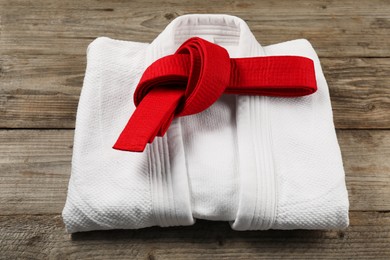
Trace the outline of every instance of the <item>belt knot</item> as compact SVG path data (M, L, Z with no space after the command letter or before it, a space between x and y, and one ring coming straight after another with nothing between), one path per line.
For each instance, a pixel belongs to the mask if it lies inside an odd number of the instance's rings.
M174 54L163 57L152 63L144 72L134 94L134 102L136 109L113 147L115 149L138 152L142 152L147 144L152 142L156 136L163 136L174 118L199 113L210 107L224 93L231 94L260 95L286 97L295 97L313 94L317 89L313 60L298 56L274 56L231 59L227 51L222 47L195 36L183 43Z

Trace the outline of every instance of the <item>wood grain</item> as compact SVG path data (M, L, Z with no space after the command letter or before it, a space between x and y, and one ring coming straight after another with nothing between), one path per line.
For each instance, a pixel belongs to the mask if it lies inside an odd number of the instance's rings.
M194 226L186 227L162 228L157 227L138 230L95 231L75 234L71 236L65 233L61 218L57 215L37 216L16 216L12 218L0 217L0 251L5 259L25 258L32 259L260 259L390 259L390 212L351 212L350 217L351 225L347 230L332 231L295 230L291 231L250 231L242 232L232 231L228 223L218 222L198 221Z
M7 55L3 57L1 73L3 77L0 89L0 128L74 128L76 112L85 69L85 55L62 55L60 61L57 55ZM337 128L346 129L369 128L390 129L390 58L323 58L321 62L329 85L334 114L334 120Z
M323 70L329 86L335 125L338 129L356 129L375 128L390 129L390 59L348 58L350 59L322 59Z
M73 130L2 130L0 134L0 189L0 215L29 214L56 214L61 212L65 202L68 180L69 180L73 138ZM386 211L390 210L390 159L390 131L383 130L339 130L338 136L343 156L350 201L350 210L366 211L371 210Z

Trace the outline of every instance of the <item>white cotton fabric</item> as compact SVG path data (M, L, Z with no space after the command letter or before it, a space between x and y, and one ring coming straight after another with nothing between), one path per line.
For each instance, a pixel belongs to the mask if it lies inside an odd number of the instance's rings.
M334 229L348 226L348 198L341 155L334 128L328 87L315 51L307 40L296 40L263 47L258 43L245 22L239 18L227 15L185 15L175 19L151 44L116 40L103 37L98 38L89 45L87 52L87 68L77 114L71 175L67 199L62 216L68 232L109 229L133 229L157 225L161 226L192 225L196 219L229 221L234 230L296 229ZM296 98L280 98L256 96L224 95L206 111L195 115L175 119L164 137L157 137L142 154L111 149L134 110L133 92L145 68L158 58L172 53L187 39L195 35L227 48L231 57L245 57L271 55L296 55L308 57L314 60L318 89L314 95Z

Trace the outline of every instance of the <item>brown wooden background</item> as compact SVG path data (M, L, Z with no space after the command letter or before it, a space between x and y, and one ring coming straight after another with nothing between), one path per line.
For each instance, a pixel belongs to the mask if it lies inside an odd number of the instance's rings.
M370 0L355 1L309 0L292 1L255 0L237 1L192 0L188 1L127 1L71 0L35 1L0 0L0 258L101 259L133 258L150 259L196 258L203 259L289 258L298 259L339 258L390 259L390 1ZM329 84L337 132L343 155L350 201L350 228L342 231L301 231L233 232L227 223L199 221L194 227L152 228L140 230L100 231L67 235L60 216L64 204L69 176L76 109L85 69L85 53L87 45L97 36L106 36L119 39L150 42L174 17L187 13L225 13L238 16L246 20L258 40L264 45L299 38L307 38L313 44L319 55Z

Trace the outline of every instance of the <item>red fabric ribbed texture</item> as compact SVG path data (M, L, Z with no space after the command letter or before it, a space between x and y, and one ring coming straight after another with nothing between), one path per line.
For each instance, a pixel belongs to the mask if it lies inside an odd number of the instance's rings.
M145 149L146 144L152 142L156 136L163 136L169 127L174 117L189 115L199 113L211 106L223 93L232 94L273 96L284 97L295 97L313 94L317 89L313 60L298 56L273 56L242 58L230 58L226 50L222 47L200 38L194 37L184 42L175 54L163 57L151 64L144 72L134 94L134 101L136 108L113 148L126 151L141 152Z

